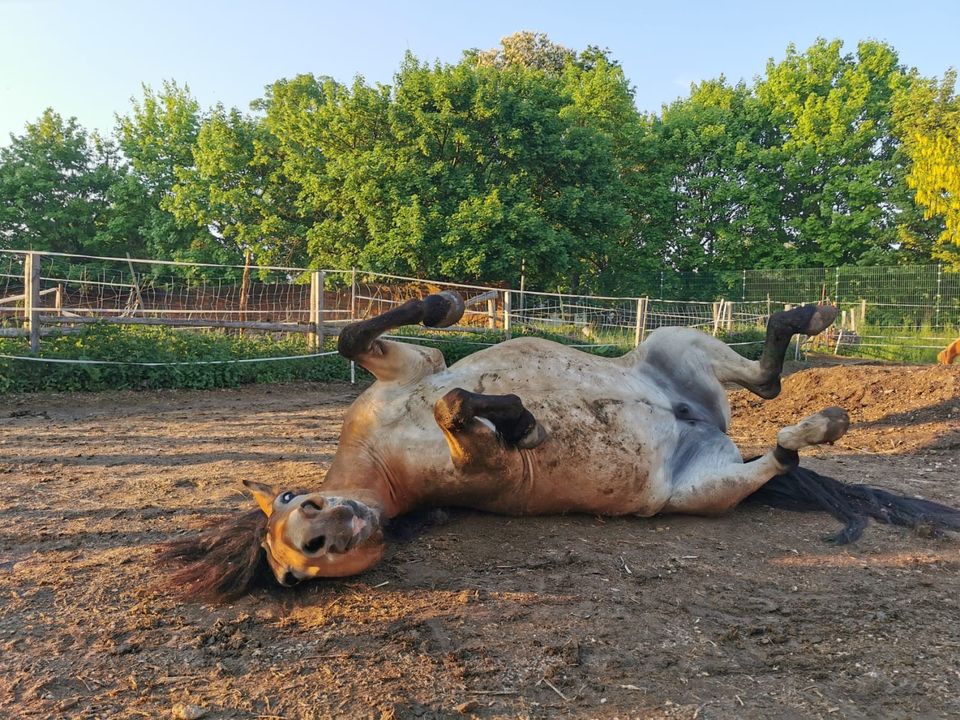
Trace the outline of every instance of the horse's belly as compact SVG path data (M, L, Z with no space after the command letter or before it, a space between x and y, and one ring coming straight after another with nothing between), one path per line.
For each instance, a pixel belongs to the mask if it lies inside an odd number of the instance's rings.
M667 459L674 443L672 435L675 425L672 417L637 399L595 398L568 407L562 422L546 423L549 435L545 443L531 452L529 467L530 504L533 512L587 512L608 515L632 514L653 515L661 509L670 496L670 479L667 474Z
M428 496L491 511L514 514L585 512L609 515L631 514L650 515L659 511L671 495L668 460L676 443L676 423L670 402L651 381L622 363L549 344L546 352L538 352L542 343L525 340L500 346L497 353L482 352L468 358L445 371L426 377L417 388L396 390L405 401L396 403L397 415L390 423L410 442L403 453L410 464L407 469ZM518 451L523 463L512 463L500 477L453 477L444 440L432 417L432 403L456 387L483 394L516 394L548 432L548 437L537 449Z
M668 399L645 378L612 361L578 353L569 358L541 358L535 371L531 370L529 361L513 367L487 368L485 372L463 373L458 385L472 391L493 394L515 393L549 433L543 445L524 453L523 476L508 495L492 498L487 510L532 514L567 512L585 512L609 515L632 514L653 515L663 507L672 492L667 463L676 443L676 420Z

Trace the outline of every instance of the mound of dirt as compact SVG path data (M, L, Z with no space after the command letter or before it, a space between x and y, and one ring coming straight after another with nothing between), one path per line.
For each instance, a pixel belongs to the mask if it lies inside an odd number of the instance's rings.
M840 406L850 414L851 432L836 445L861 451L884 452L894 448L902 450L923 446L944 449L957 446L960 421L960 366L847 366L811 368L784 378L781 394L774 401L765 401L742 389L730 394L731 409L736 420L732 434L739 444L752 447L771 442L780 428L828 406Z

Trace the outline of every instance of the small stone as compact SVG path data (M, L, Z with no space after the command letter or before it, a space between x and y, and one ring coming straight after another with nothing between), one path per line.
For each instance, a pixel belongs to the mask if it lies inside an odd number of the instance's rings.
M207 711L201 707L196 705L179 703L174 705L171 712L173 720L200 720L207 715Z
M456 710L461 714L466 714L473 711L480 707L480 703L475 700L470 700L460 704L456 706Z

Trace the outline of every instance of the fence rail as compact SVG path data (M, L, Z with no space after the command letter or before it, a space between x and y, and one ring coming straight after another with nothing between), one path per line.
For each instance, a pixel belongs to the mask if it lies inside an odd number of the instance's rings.
M447 331L462 333L494 331L505 337L530 330L546 331L583 344L630 347L642 341L648 333L662 326L692 326L717 335L764 326L771 313L792 305L829 299L843 310L836 326L826 333L826 348L833 352L893 351L908 346L930 362L951 335L955 338L960 314L960 275L947 273L939 266L778 270L746 270L735 273L698 274L703 286L719 288L710 299L659 297L587 296L456 283L356 270L220 265L0 249L0 337L27 336L34 353L45 335L75 332L94 322L258 332L307 334L312 349L320 349L324 337L336 335L344 323L376 315L404 301L444 289L456 290L466 297L468 307L461 324ZM692 286L691 274L659 278L661 289Z

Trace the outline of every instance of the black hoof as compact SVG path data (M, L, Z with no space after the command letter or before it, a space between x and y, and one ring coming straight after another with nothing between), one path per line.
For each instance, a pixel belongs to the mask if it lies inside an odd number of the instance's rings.
M444 291L439 293L430 295L423 300L425 307L423 325L428 327L441 328L452 326L458 322L464 313L465 305L461 296L455 292Z
M815 305L811 304L774 314L771 319L771 324L777 329L778 333L799 334L810 336L817 335L833 323L837 315L837 308L831 305Z
M547 433L544 427L537 422L533 429L516 442L515 446L520 449L532 449L537 447L543 443L547 437Z

